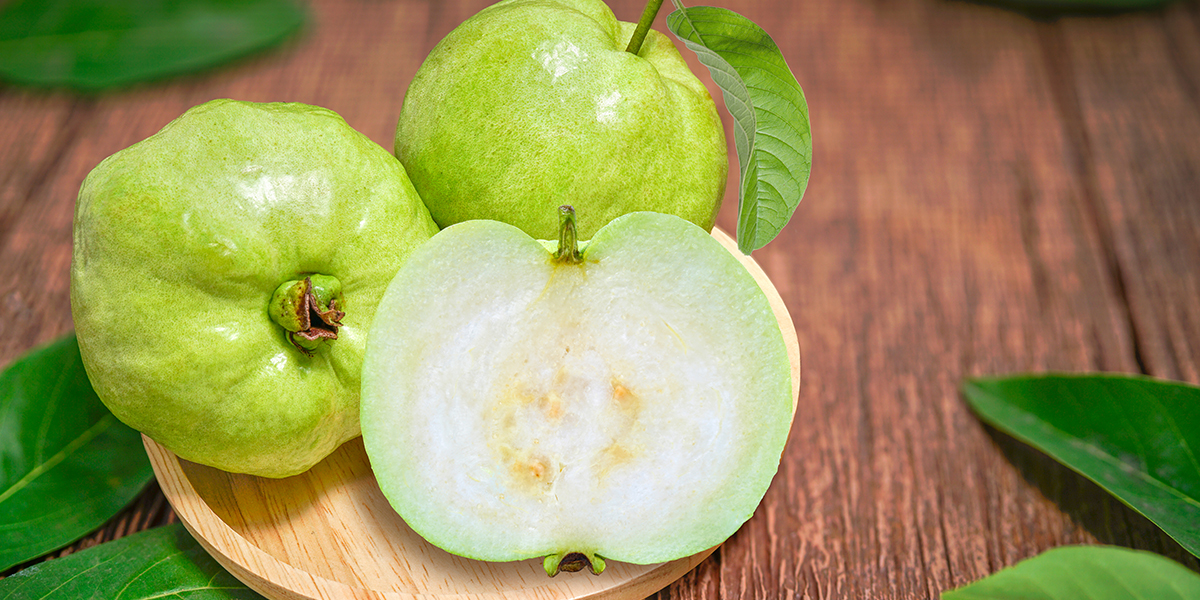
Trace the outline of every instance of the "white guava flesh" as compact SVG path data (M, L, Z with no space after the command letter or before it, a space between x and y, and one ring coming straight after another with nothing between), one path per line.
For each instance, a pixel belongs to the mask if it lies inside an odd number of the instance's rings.
M546 247L512 226L490 221L470 221L445 229L411 255L389 287L377 311L364 364L361 422L366 449L382 492L408 524L431 543L454 554L495 562L546 557L551 573L564 556L578 552L602 568L602 558L648 565L687 556L721 543L752 515L775 474L791 423L792 401L790 365L779 326L765 296L743 266L703 230L676 217L636 212L613 221L584 245L580 264L557 264Z

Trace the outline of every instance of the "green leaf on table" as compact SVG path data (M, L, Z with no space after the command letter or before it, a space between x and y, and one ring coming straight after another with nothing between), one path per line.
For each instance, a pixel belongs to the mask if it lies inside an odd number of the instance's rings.
M129 504L154 476L139 434L117 420L98 399L85 373L75 337L71 334L35 351L11 364L0 376L0 571L67 545L102 525Z
M86 599L109 600L146 600L154 598L175 598L191 600L263 600L261 596L246 586L225 570L191 536L180 523L142 532L59 558L39 563L0 581L0 600L77 600Z
M734 119L734 139L740 167L740 181L737 238L740 251L747 254L764 246L777 236L799 205L808 183L811 167L812 144L807 104L802 90L772 38L753 22L729 10L715 7L684 8L678 0L674 0L678 9L667 16L668 27L705 65L722 91L725 104Z
M41 86L96 90L203 69L267 47L283 40L304 22L304 12L290 0L16 0L0 8L0 77L19 83Z
M941 600L1184 600L1200 598L1200 576L1174 561L1152 553L1108 546L1069 546L1053 549L963 587L942 593Z
M1160 527L1191 553L1200 557L1200 408L1200 387L1142 377L1110 374L1076 375L1051 374L971 379L964 384L963 391L969 404L985 421L1045 453L1088 478Z

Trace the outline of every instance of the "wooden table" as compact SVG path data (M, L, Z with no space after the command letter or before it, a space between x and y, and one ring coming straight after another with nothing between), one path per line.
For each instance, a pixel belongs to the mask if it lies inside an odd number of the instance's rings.
M660 595L690 598L929 598L1055 546L1076 543L1108 543L1155 551L1200 570L1200 563L1151 524L1076 474L976 420L957 391L963 377L1024 371L1122 371L1200 383L1200 5L1191 0L1148 12L1035 18L993 6L946 0L730 0L720 3L762 24L773 35L805 90L811 111L815 155L811 185L788 229L755 256L778 287L795 320L805 362L800 408L779 474L756 515L710 559ZM281 49L212 72L95 97L0 88L0 362L70 330L69 271L73 201L83 177L104 157L150 135L191 106L215 97L313 103L339 111L349 123L388 149L406 85L432 45L487 0L313 0L309 30ZM88 546L175 519L153 484L133 506L73 548ZM732 232L736 207L732 184L718 224ZM611 2L620 17L636 21L641 1Z

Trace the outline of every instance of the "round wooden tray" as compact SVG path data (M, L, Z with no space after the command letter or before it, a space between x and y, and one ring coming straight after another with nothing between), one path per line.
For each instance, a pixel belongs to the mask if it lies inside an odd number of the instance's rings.
M695 567L714 550L664 564L636 565L611 561L599 577L584 571L547 578L539 559L507 563L488 563L450 555L423 541L392 509L376 485L360 438L348 442L308 472L284 480L234 474L182 460L149 438L142 437L161 488L185 526L216 560L250 587L272 600L411 600L470 596L474 599L640 599L657 592ZM780 325L792 363L793 415L800 382L800 352L794 326L782 299L758 264L736 250L736 244L725 233L714 229L714 237L739 258L767 294Z

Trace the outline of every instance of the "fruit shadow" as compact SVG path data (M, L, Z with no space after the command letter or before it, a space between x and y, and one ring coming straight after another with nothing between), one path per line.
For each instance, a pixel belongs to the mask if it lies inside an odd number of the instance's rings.
M1071 519L1074 524L1091 534L1099 543L1153 552L1175 560L1195 571L1200 571L1200 559L1194 556L1147 518L1129 507L1095 483L1034 448L985 423L984 428L1000 451L1026 482L1037 488L1044 497L1052 502Z

